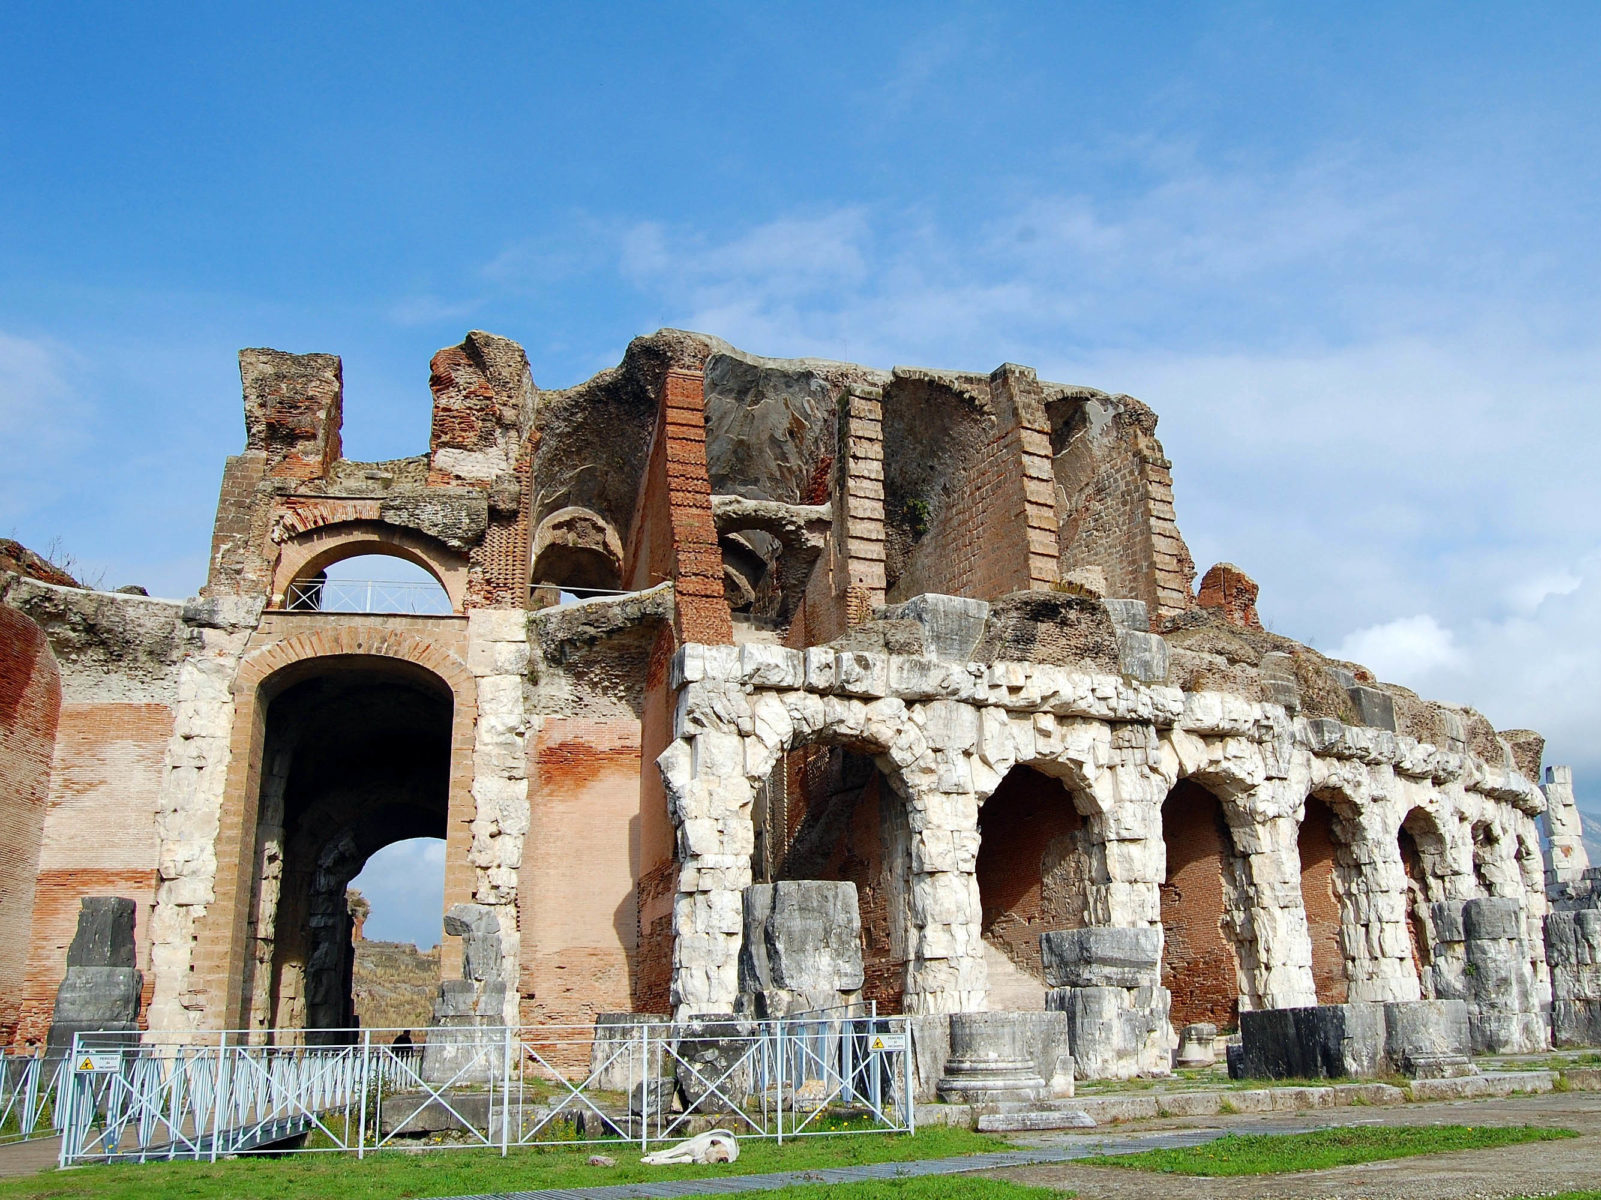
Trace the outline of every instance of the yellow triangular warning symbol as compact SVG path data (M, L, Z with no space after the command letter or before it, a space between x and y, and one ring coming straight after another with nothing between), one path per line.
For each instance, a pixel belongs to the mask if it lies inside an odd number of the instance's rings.
M871 1044L871 1049L877 1051L885 1049L885 1045L882 1037L879 1036L874 1038Z
M78 1069L84 1071L89 1071L94 1069L94 1064L92 1058L86 1057L79 1064Z

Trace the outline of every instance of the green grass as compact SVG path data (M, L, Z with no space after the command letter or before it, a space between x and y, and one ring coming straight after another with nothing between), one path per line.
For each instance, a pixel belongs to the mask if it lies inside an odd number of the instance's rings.
M769 1200L1070 1200L1076 1193L976 1177L944 1176L839 1184L812 1184L752 1194Z
M1110 1155L1080 1160L1086 1165L1109 1166L1196 1176L1231 1176L1269 1174L1314 1170L1373 1161L1460 1150L1491 1148L1519 1143L1577 1137L1573 1130L1525 1126L1404 1125L1400 1126L1354 1126L1287 1135L1228 1135L1204 1145L1182 1149L1156 1150L1126 1155Z
M871 1134L800 1138L780 1146L770 1141L741 1140L738 1163L701 1166L648 1167L640 1163L638 1145L622 1144L514 1151L504 1159L485 1149L377 1152L360 1161L345 1153L247 1157L215 1164L174 1162L83 1167L0 1181L0 1200L255 1200L310 1200L333 1196L340 1200L383 1200L736 1175L949 1157L1010 1148L999 1139L958 1128L931 1127L914 1134ZM972 1193L995 1200L1020 1200L1035 1193L1021 1191ZM617 1158L615 1167L590 1167L585 1160L596 1152ZM922 1193L892 1192L884 1195L922 1200ZM807 1190L808 1200L821 1194Z

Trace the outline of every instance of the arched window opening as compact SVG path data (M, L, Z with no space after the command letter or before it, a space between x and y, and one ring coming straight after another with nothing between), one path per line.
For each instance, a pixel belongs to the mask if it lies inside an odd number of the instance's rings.
M751 870L755 881L805 880L848 881L856 885L863 940L863 1000L878 1002L880 1012L901 1012L906 958L905 906L909 892L910 834L904 803L869 755L842 746L808 745L784 754L758 790L752 815L757 835Z
M1175 1028L1198 1022L1210 1022L1225 1030L1237 1026L1239 1006L1239 957L1230 910L1238 907L1243 867L1217 797L1200 784L1183 779L1170 792L1162 808L1162 830L1168 868L1160 890L1161 919L1165 935L1161 983L1172 992L1171 1018Z
M621 588L623 550L617 534L603 517L587 509L574 506L558 510L543 518L533 537L531 582L536 607L557 603L566 603L589 595L613 593Z
M413 1042L433 1020L433 1002L439 978L445 842L440 838L411 838L390 844L372 854L346 890L352 924L353 965L351 991L355 1024L364 1029L404 1031Z
M988 968L990 1008L1011 1011L1043 1009L1046 991L1039 941L1041 933L1084 927L1089 909L1091 862L1086 848L1084 821L1064 783L1027 766L1014 767L985 802L979 814L980 847L975 866L982 909L981 928Z
M1344 1004L1348 997L1350 975L1342 924L1346 911L1351 864L1348 844L1339 835L1334 809L1328 799L1315 795L1308 798L1298 836L1300 884L1312 954L1312 970L1316 996L1320 1004Z
M297 664L298 679L272 698L266 709L256 836L252 924L254 946L245 981L250 1027L282 1043L350 1041L358 1018L353 995L356 918L366 919L365 903L353 904L347 890L384 848L418 838L443 838L448 813L453 696L439 677L400 660L350 656ZM439 883L419 886L420 872L404 880L411 891L427 894L442 886L442 858L433 851ZM374 877L401 882L378 861Z
M439 581L427 568L396 555L368 553L341 559L290 583L284 606L291 611L308 611L428 615L446 615L452 612L451 598Z

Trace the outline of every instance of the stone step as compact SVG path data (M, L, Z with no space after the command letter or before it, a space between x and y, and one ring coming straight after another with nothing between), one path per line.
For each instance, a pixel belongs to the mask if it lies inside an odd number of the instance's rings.
M978 1131L995 1133L1044 1131L1077 1128L1092 1128L1097 1124L1084 1110L1054 1105L1049 1107L1039 1106L1022 1111L988 1113L980 1116L977 1125Z

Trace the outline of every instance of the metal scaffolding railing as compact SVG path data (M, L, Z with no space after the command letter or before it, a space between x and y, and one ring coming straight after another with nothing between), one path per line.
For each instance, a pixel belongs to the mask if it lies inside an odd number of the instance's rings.
M61 1164L209 1158L247 1152L370 1152L415 1144L418 1134L449 1129L451 1144L499 1150L546 1144L629 1143L640 1146L692 1136L712 1122L741 1136L778 1139L827 1133L907 1131L913 1129L911 1031L905 1018L821 1013L776 1020L712 1017L680 1023L649 1019L598 1026L435 1028L422 1032L419 1044L395 1044L396 1031L352 1030L343 1044L264 1046L236 1033L168 1035L156 1033L131 1046L124 1035L79 1034L60 1080L57 1125L62 1130Z
M386 613L420 615L448 615L453 611L450 597L439 584L430 582L375 580L309 579L290 583L285 596L285 608L291 611Z

